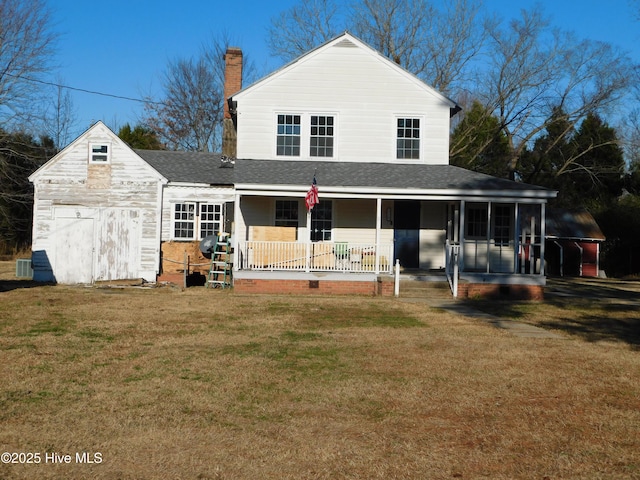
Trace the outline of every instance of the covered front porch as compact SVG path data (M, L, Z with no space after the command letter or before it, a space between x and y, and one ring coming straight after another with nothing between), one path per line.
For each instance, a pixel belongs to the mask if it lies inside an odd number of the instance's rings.
M548 191L486 176L447 166L439 166L436 173L472 175L474 188L418 188L343 186L344 180L318 172L319 203L309 212L304 201L309 186L294 182L291 177L306 167L311 180L318 167L310 168L309 162L294 162L293 172L287 172L290 184L237 184L234 219L235 285L241 287L271 284L270 290L286 292L288 286L296 284L296 290L321 292L323 284L330 285L335 293L353 293L352 282L368 283L367 291L377 294L392 294L393 270L430 272L448 280L453 295L473 296L485 292L501 294L519 290L541 291L544 286L544 214ZM435 172L433 166L422 165L415 171L422 174ZM263 169L268 162L259 162L258 167ZM428 185L434 179L422 181Z

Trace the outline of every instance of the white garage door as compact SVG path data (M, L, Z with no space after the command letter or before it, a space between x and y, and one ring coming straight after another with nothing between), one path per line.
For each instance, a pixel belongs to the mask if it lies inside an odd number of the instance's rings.
M55 260L53 271L56 282L64 284L89 283L93 282L93 256L94 234L94 218L77 217L71 218L63 216L55 218Z

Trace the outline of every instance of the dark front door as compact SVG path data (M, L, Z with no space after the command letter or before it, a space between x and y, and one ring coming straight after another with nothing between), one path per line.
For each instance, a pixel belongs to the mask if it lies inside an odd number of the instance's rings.
M399 259L401 267L408 268L419 268L419 243L420 221L420 201L396 201L394 207L394 258Z

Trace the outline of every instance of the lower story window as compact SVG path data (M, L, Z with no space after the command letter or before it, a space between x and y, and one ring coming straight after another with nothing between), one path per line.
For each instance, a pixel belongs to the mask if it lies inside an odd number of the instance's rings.
M511 229L513 214L513 210L511 206L507 205L496 205L493 210L493 236L495 244L505 246L510 244L512 229Z
M465 237L471 239L486 239L487 235L487 225L488 215L486 206L470 206L467 210Z
M221 227L222 213L222 204L201 204L200 209L200 237L202 238L213 235L216 235L222 231Z
M298 227L298 200L276 200L275 207L275 226L292 227Z
M195 219L195 211L196 205L193 203L183 203L181 204L175 204L174 211L174 223L173 234L176 239L194 239Z
M332 201L324 200L314 206L311 216L311 241L315 242L320 241L331 241L332 235Z
M199 240L207 236L217 234L221 231L222 219L222 204L213 204L193 202L174 204L172 228L173 238L179 240Z

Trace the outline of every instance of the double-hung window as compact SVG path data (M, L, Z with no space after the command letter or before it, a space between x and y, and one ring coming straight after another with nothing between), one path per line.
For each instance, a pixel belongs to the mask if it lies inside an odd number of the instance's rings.
M214 204L194 202L185 202L173 204L172 231L172 238L178 240L199 240L207 236L216 235L221 231L223 217L222 212L222 204Z
M397 138L396 143L397 159L420 159L420 118L397 118Z
M336 154L335 130L336 126L336 116L332 115L302 112L297 114L291 113L276 114L276 157L282 157L335 158Z
M174 205L173 237L177 239L194 239L195 227L195 219L196 203L181 203Z
M222 204L200 204L200 214L199 218L200 222L200 238L204 238L213 235L218 235L222 230L221 226L222 216Z
M300 156L301 132L301 116L292 114L279 114L277 117L277 138L276 151L278 156Z
M276 200L275 207L275 226L294 227L298 227L298 200Z
M333 157L334 137L334 116L315 115L310 116L310 157Z

